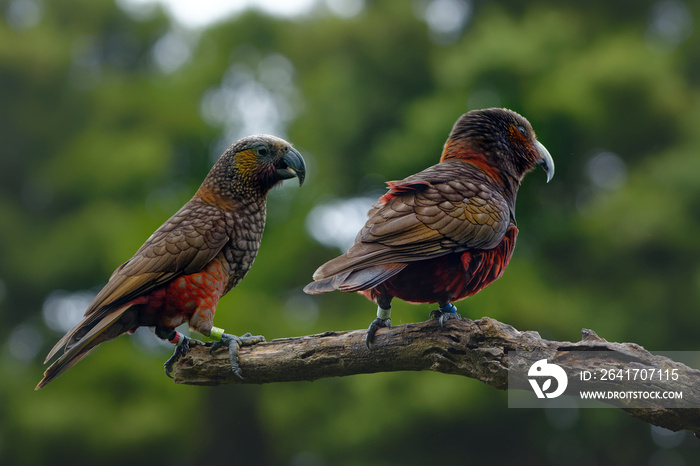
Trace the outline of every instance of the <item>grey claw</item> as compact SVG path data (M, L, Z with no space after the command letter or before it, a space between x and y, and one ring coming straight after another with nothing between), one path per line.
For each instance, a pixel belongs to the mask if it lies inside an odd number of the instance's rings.
M429 313L429 318L434 319L438 319L440 324L441 328L444 327L444 323L448 320L453 319L460 319L462 318L460 314L456 312L452 312L448 311L447 312L439 310L434 310Z
M391 322L390 318L384 319L376 318L370 325L367 331L365 343L370 350L371 348L370 346L373 341L376 333L379 328L383 327L390 328L391 326Z
M219 341L213 343L210 348L210 354L222 347L228 347L231 370L238 378L243 379L242 373L240 368L238 359L240 346L248 346L263 342L266 340L263 336L254 336L250 333L247 333L239 337L239 336L224 333Z
M172 356L164 363L164 367L165 373L169 378L173 379L172 373L174 369L174 366L180 358L186 355L190 349L189 346L191 343L202 344L202 342L195 340L183 335L181 344L176 347L174 352Z

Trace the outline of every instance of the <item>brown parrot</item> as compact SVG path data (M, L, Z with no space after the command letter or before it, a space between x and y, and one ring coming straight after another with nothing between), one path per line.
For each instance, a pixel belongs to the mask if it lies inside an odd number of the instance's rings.
M537 139L531 125L524 117L508 109L491 108L466 112L455 123L443 149L439 163L402 180L388 182L388 192L375 203L368 214L368 220L356 237L354 244L346 253L320 266L313 275L314 281L303 288L307 294L319 294L335 290L359 292L378 305L377 318L369 327L366 340L369 347L378 328L390 326L391 301L395 297L413 303L438 303L440 310L431 312L431 317L439 317L441 325L448 318L459 317L452 302L474 295L501 276L511 257L518 232L514 215L517 191L525 174L537 165L543 165L549 182L554 174L554 165L551 155Z
M228 346L232 369L239 377L238 350L240 345L264 341L263 337L246 334L241 337L228 334L212 324L218 300L239 283L247 274L258 252L266 219L266 197L269 190L283 180L297 177L301 186L305 176L305 163L300 154L287 142L270 134L244 137L229 147L214 165L193 198L153 233L133 257L118 267L87 309L83 319L55 345L46 358L46 363L63 348L63 353L47 370L36 388L41 388L78 362L99 344L125 333L132 333L140 326L154 327L157 336L176 345L175 354L165 363L165 372L170 376L174 363L188 350L190 342L195 342L174 329L187 322L190 328L217 341L212 347Z

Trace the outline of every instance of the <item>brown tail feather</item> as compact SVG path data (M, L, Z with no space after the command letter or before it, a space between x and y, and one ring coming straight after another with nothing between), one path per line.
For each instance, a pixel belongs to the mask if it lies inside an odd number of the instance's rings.
M89 321L89 317L87 317L57 343L47 357L47 361L69 340L70 336L75 335L78 330L82 329L86 325L93 325L91 329L80 339L71 346L44 372L44 377L35 388L36 391L42 388L55 378L76 364L90 352L90 351L103 342L113 339L134 327L126 322L122 325L115 325L127 310L131 308L131 305L127 305L110 313L95 324Z
M86 314L82 321L77 324L60 339L49 352L44 361L44 364L48 363L62 348L66 352L77 343L93 328L106 318L111 319L112 311L105 308L92 313ZM125 305L124 309L118 308L114 311L118 316L129 307Z
M312 282L306 285L303 290L306 293L312 295L320 294L330 292L335 290L332 283L333 279L331 278L327 278Z
M328 261L320 266L313 274L314 280L319 280L357 269L363 267L370 267L378 264L373 264L372 260L387 252L386 248L382 248L381 245L361 243L355 243L346 253Z
M304 288L304 292L308 294L320 294L336 290L349 292L365 290L373 288L395 275L405 268L408 264L400 263L391 263L342 273L310 283Z

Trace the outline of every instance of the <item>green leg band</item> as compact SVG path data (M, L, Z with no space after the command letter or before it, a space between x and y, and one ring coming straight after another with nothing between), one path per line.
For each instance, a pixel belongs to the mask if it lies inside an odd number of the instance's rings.
M212 327L209 337L214 340L219 341L220 341L222 336L225 332L223 328L216 327Z

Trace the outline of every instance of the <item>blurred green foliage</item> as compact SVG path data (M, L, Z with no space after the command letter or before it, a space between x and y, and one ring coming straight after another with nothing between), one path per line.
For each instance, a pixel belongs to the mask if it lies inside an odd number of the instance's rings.
M357 16L335 17L322 1L313 12L292 20L249 11L199 32L176 27L160 9L133 16L110 2L2 0L0 4L0 257L0 381L0 456L2 464L189 464L213 461L300 465L447 464L697 464L700 444L688 434L669 447L648 427L615 410L508 410L505 395L474 381L432 373L379 374L294 384L210 388L174 386L160 369L171 348L149 344L149 338L123 337L108 344L40 393L32 390L42 371L41 358L62 334L48 326L42 307L57 290L95 292L124 260L193 193L222 149L245 131L277 128L306 155L310 176L301 190L288 185L270 194L268 223L260 255L246 280L220 303L215 323L235 333L250 331L272 338L366 327L374 315L374 306L359 296L339 293L310 298L300 292L317 265L339 252L312 239L306 218L313 205L378 192L386 180L402 178L435 163L452 124L460 114L475 107L506 106L526 115L556 161L557 175L548 186L539 171L525 179L518 202L519 240L511 265L501 280L478 295L458 304L462 315L476 318L487 315L553 339L577 341L583 326L612 341L634 341L651 350L696 350L700 315L700 91L700 35L692 29L700 16L700 3L677 0L622 2L431 0L408 2L367 1ZM395 303L394 324L424 320L430 308ZM460 12L462 21L449 21L451 11Z

